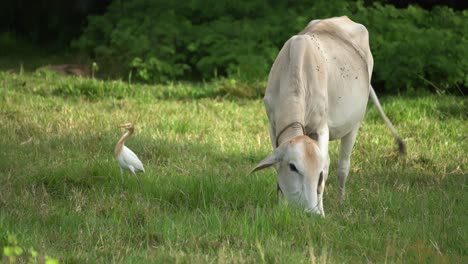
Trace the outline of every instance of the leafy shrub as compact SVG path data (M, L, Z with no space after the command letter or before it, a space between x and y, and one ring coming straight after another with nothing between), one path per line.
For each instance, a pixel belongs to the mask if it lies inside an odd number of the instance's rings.
M264 78L284 40L291 36L287 26L289 17L282 15L286 7L275 4L277 8L265 2L247 1L232 3L228 1L192 1L189 5L185 1L139 0L113 2L104 16L91 16L84 34L71 45L95 55L102 65L121 65L117 71L125 73L133 69L141 80L152 82L165 81L176 78L201 78L205 79L220 76L228 76L250 80Z
M94 55L101 65L113 66L118 72L126 74L131 70L139 80L150 82L163 82L175 79L207 79L224 76L244 81L265 80L279 50L287 39L304 28L310 20L334 16L346 15L367 27L370 33L371 48L375 59L374 86L389 91L405 91L416 88L427 88L441 90L468 85L467 35L468 31L467 12L456 12L446 7L436 7L431 12L412 5L404 9L378 3L365 7L362 1L352 2L341 0L318 0L313 2L298 0L291 3L276 1L256 1L198 0L190 1L134 0L122 1L118 0L111 3L106 15L90 17L84 33L72 46Z
M147 81L163 81L181 76L187 68L185 63L186 57L184 53L176 51L178 42L182 40L187 27L191 23L186 18L176 13L175 1L158 1L135 0L131 1L115 1L110 5L107 14L103 16L90 16L88 25L83 36L73 45L87 51L94 52L98 58L104 61L103 65L110 64L119 65L116 70L128 70L133 67L141 79Z
M433 90L442 91L458 85L468 86L468 79L466 73L468 69L468 41L464 36L468 31L467 13L460 14L447 7L436 7L430 12L415 6L410 6L405 9L397 9L392 6L376 4L373 9L363 9L355 15L355 19L365 25L370 33L370 43L374 58L374 83L381 83L387 91L396 90L405 91L420 87L429 87Z

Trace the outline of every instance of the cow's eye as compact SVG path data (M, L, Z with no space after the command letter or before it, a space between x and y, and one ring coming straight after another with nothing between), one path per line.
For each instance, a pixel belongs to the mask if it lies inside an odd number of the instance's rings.
M291 171L298 172L298 171L295 165L291 163L289 164L289 168Z

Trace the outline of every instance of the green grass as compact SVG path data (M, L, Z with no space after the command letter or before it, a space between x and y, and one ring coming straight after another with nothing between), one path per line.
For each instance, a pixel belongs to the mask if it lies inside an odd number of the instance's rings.
M8 246L7 236L12 234L23 249L35 248L41 257L46 254L64 263L145 263L267 262L300 263L362 263L466 263L468 259L468 219L466 187L468 152L467 100L462 97L426 95L414 98L402 97L381 97L385 110L407 143L407 156L397 156L396 145L374 108L370 106L353 152L352 167L347 186L347 199L344 204L338 203L336 169L338 143L333 141L330 148L332 163L324 201L326 218L311 217L297 210L276 204L276 176L273 169L249 175L249 171L271 150L266 116L261 99L243 99L235 96L245 92L230 92L235 85L222 86L218 83L157 85L130 85L117 81L103 81L66 78L46 73L16 75L0 73L0 248ZM113 146L121 135L117 125L127 121L135 123L137 133L126 143L143 161L147 173L140 175L145 191L140 192L135 179L126 173L125 184L121 186L118 165L113 156Z

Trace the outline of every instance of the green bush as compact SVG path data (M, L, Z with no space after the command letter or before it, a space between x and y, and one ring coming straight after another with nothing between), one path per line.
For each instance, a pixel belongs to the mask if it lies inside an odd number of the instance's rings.
M310 20L334 16L345 15L365 25L370 33L371 48L375 59L374 86L389 91L405 91L412 89L446 90L455 87L468 85L467 39L468 25L467 12L456 12L449 8L439 7L429 11L413 6L403 9L377 3L371 6L364 6L363 1L351 2L340 0L318 0L313 2L298 0L291 3L275 1L258 1L196 0L188 2L180 0L169 1L155 0L113 1L105 15L90 17L86 29L81 37L73 42L73 46L93 55L100 64L126 75L131 71L138 79L149 82L163 82L176 79L200 80L224 76L245 81L264 81L279 50L287 39L304 28Z
M465 36L468 30L467 12L461 13L456 13L452 9L444 7L436 7L431 12L411 5L405 9L397 9L393 6L376 4L373 8L363 9L355 15L355 19L365 25L370 33L370 41L375 63L373 82L382 84L389 91L396 90L405 91L421 87L427 87L432 90L443 91L460 85L468 87L468 79L466 73L468 69L468 42Z

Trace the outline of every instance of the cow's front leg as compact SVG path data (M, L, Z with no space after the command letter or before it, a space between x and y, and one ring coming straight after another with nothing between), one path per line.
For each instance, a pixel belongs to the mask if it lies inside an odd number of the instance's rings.
M329 134L329 130L327 125L325 124L326 125L322 125L317 131L318 144L321 151L322 156L322 160L324 161L323 165L325 165L328 157Z
M318 143L319 147L321 151L322 160L324 161L322 170L321 175L319 178L319 182L317 187L318 199L318 207L322 215L325 216L323 205L323 198L325 186L326 181L328 177L329 166L328 143L329 145L329 129L326 125L317 131Z
M324 216L325 216L323 204L323 199L326 182L328 177L330 160L329 155L327 155L327 158L325 162L325 166L322 172L321 173L319 180L319 184L317 189L318 199L318 207L323 217Z
M344 202L345 196L345 186L347 177L349 173L350 167L350 163L351 153L354 145L359 127L359 123L356 128L342 138L341 141L340 157L339 158L337 176L338 174L339 188L339 192L340 200Z

